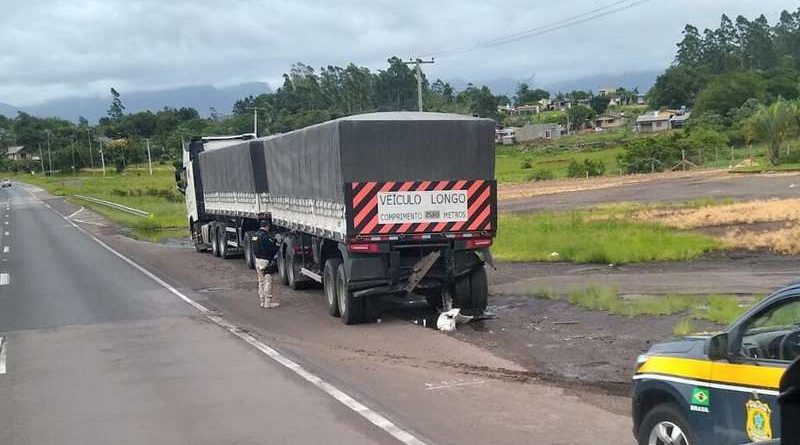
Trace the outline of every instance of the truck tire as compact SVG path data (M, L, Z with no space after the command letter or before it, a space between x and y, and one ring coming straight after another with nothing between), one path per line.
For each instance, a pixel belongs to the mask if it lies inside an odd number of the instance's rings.
M288 279L286 269L286 261L285 257L287 249L286 242L280 246L280 249L277 258L277 265L279 278L280 282L284 285L288 285Z
M218 233L218 228L217 224L212 224L209 230L209 237L211 242L212 250L212 254L215 258L220 256L220 247L218 242L219 238Z
M337 276L338 268L342 261L338 258L331 258L326 261L323 273L323 288L327 301L329 314L334 317L339 317L340 315L337 290Z
M301 276L295 263L294 243L291 239L287 244L284 266L286 273L286 278L288 286L293 290L301 290L305 288L307 282L302 275Z
M245 232L243 239L243 245L244 259L248 268L251 269L255 269L255 258L253 252L252 243L251 239L254 234L251 232Z
M487 307L488 301L488 279L486 271L484 267L480 267L479 269L473 272L470 276L470 290L471 300L470 309L476 312L483 313Z
M672 443L687 445L699 445L696 437L684 415L675 403L665 403L656 406L646 413L639 427L637 441L639 445L646 445L664 443L668 442L660 439L658 429L675 439Z
M485 311L488 301L488 279L486 273L485 268L481 267L465 277L463 277L455 283L453 301L454 306L470 312L481 313Z
M227 245L227 234L224 226L218 227L218 235L217 242L219 246L219 256L223 259L229 259L229 249Z
M347 325L351 325L360 323L364 321L365 305L365 300L354 298L352 292L349 288L345 267L343 263L340 263L337 268L337 273L336 277L337 289L338 305L342 322Z

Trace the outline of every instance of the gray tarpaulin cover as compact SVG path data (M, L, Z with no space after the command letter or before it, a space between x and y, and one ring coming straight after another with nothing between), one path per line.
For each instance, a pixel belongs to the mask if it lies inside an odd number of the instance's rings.
M224 192L254 193L267 191L267 183L264 168L264 157L263 146L260 142L252 140L222 148L199 153L201 179L205 193Z
M344 204L343 188L346 183L362 181L397 181L494 179L494 121L453 114L406 112L391 112L351 116L283 134L252 141L263 145L270 194L275 197L311 199Z

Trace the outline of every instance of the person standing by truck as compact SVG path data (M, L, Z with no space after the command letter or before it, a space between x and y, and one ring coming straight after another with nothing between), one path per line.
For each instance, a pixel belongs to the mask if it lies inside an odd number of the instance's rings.
M273 298L272 291L272 279L269 270L278 250L278 246L270 234L270 224L268 220L263 219L259 221L259 229L253 239L253 251L255 258L255 266L258 276L258 281L260 304L260 308L276 308L281 305Z

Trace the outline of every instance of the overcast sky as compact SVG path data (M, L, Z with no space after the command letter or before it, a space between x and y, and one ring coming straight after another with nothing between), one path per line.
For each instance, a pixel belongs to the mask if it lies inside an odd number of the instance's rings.
M148 90L200 84L227 85L250 81L268 81L274 87L279 86L280 76L293 62L302 61L313 66L354 63L375 69L384 67L388 56L440 54L434 65L425 67L428 77L477 81L496 78L532 79L538 85L590 75L659 69L670 63L684 24L690 22L701 28L717 26L721 14L754 16L764 12L773 23L782 9L795 9L796 3L773 0L655 0L581 25L499 46L447 55L443 50L497 38L556 22L616 2L612 0L399 0L347 0L325 1L297 0L6 0L0 10L0 101L24 107L57 97L106 95L112 85L123 91Z

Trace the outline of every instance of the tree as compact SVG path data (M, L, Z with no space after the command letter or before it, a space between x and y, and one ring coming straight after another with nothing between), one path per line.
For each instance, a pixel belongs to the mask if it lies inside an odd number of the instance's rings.
M517 105L532 104L542 99L550 99L550 93L542 89L531 90L527 83L520 83L517 88L515 99Z
M112 97L112 101L110 106L107 112L109 118L113 120L117 120L121 119L124 114L124 111L126 108L121 101L119 92L113 87L110 90Z
M782 149L787 138L797 133L798 127L798 116L800 116L797 104L791 103L783 100L779 100L767 107L761 107L749 121L749 129L751 136L755 139L767 143L769 161L773 165L779 164Z
M581 105L574 105L566 111L570 122L571 129L578 130L576 129L584 128L586 124L596 116L596 112L592 108Z
M761 100L765 97L765 85L762 77L754 73L733 73L715 76L698 95L695 104L695 112L702 114L708 112L726 115L732 110L737 109L749 99L754 98Z
M497 119L497 103L495 97L487 86L482 86L473 97L470 106L470 112L477 116L486 118Z
M687 24L684 29L683 34L683 39L678 45L678 49L675 62L677 64L691 67L695 67L699 65L703 62L703 50L702 39L697 28L689 24Z
M594 110L596 114L600 114L604 113L607 109L610 102L610 97L597 95L591 98L589 103L592 110Z
M681 66L667 68L666 72L658 77L655 84L649 93L649 98L651 107L656 108L664 107L673 108L678 108L682 106L692 106L695 98L704 85L704 76L699 69Z

